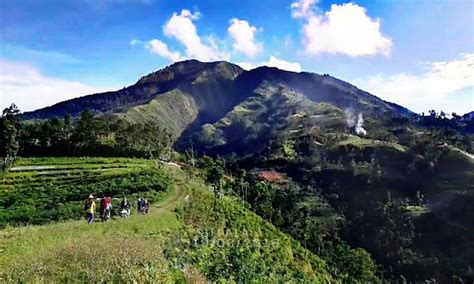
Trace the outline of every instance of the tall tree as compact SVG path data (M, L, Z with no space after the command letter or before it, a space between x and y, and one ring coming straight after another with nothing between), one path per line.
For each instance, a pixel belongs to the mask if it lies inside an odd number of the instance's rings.
M224 171L223 160L219 158L217 159L216 159L206 171L206 182L207 182L213 185L214 197L214 210L216 207L217 200L222 193L222 179L224 175Z
M20 111L15 104L11 104L10 107L4 109L2 113L1 122L0 124L2 136L1 147L2 155L4 158L4 165L6 165L13 161L16 157L20 146L18 137L19 135L19 131L20 125L17 116L20 112Z
M86 110L81 113L81 115L73 132L71 138L72 142L75 146L76 150L80 151L85 151L93 149L97 144L98 140L97 133L97 125L93 115L88 111Z

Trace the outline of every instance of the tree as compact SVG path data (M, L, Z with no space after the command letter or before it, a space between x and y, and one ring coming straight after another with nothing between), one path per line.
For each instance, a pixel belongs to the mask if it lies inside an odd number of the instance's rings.
M195 158L196 154L195 153L193 143L191 139L189 142L189 146L187 150L185 152L185 156L188 162L189 160L193 169L195 166Z
M247 202L248 196L248 192L249 184L246 180L248 176L246 170L242 169L240 169L238 173L238 178L236 179L237 185L238 190L239 188L239 193L238 193L241 198L242 204L244 207Z
M19 136L19 131L20 125L17 116L20 112L20 111L15 104L11 104L10 107L4 109L2 113L1 122L1 130L3 138L1 143L2 156L4 156L4 164L5 166L10 163L16 158L18 151L20 147L18 136Z
M166 129L162 129L150 123L144 124L128 124L122 121L119 121L112 126L112 130L115 131L115 141L119 149L124 149L130 152L140 153L152 159L165 159L170 158L171 154L172 138L170 133Z
M217 200L220 195L222 192L222 178L224 174L224 170L223 163L222 159L218 158L212 163L211 167L206 170L206 182L207 182L213 185L214 197L214 208L215 210Z
M274 213L273 203L275 198L276 192L272 185L264 182L259 182L250 188L249 197L251 201L254 211L259 215L271 221L272 221L272 217Z
M169 156L171 148L171 134L164 129L161 129L150 124L145 124L140 127L140 131L138 134L138 138L144 150L149 153L150 158L161 159L165 156Z
M84 110L81 114L76 126L72 134L71 139L72 143L76 146L75 147L77 151L82 152L93 149L97 143L98 139L97 138L97 125L93 115L87 110Z
M440 111L439 117L442 119L445 119L446 117L446 113L444 111Z

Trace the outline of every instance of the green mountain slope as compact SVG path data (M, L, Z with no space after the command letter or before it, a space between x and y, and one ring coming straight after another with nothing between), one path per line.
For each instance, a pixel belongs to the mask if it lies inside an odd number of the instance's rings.
M254 95L236 106L221 119L213 124L205 124L195 136L195 145L202 151L213 154L227 154L231 151L240 154L256 152L266 147L270 142L280 136L310 129L316 127L331 131L343 132L347 128L344 111L330 104L313 102L303 95L284 85L271 83L266 81L254 91Z
M112 113L113 119L117 119L125 121L131 124L150 123L165 126L168 131L172 134L173 139L177 139L186 128L197 118L198 112L198 107L194 98L189 95L184 93L178 89L176 89L160 95L147 103L142 105L137 105L120 111L116 110Z

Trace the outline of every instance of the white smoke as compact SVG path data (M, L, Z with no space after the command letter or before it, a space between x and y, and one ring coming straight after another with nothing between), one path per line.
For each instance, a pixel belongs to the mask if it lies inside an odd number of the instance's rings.
M367 133L367 131L363 128L363 124L364 122L362 113L359 113L357 122L355 128L356 133L360 135L364 135L364 137Z
M360 112L356 118L354 111L350 108L346 109L345 110L347 126L350 128L354 128L355 132L359 135L364 135L364 137L367 133L367 132L363 127L364 121L362 112L361 114Z
M350 128L354 127L357 122L356 121L356 117L352 109L350 108L346 109L345 110L347 126Z

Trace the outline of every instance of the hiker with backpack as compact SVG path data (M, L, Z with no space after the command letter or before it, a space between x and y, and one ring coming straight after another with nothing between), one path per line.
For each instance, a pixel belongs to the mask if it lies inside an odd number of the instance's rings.
M90 194L87 198L85 202L84 210L85 210L87 217L88 224L90 224L93 222L96 206L94 199L94 196Z
M102 198L101 203L100 209L101 213L101 218L103 222L104 222L111 218L110 217L112 209L112 207L111 198L106 196Z
M144 206L143 210L145 214L148 214L149 206L148 200L146 199L144 199L143 204L143 208Z
M130 205L126 197L125 196L121 203L120 210L120 216L123 218L125 218L129 216L130 214Z
M137 203L137 212L140 213L141 213L142 203L142 199L140 198L138 198Z
M146 214L148 211L148 201L145 199L139 198L137 204L137 208L138 212L142 214Z

